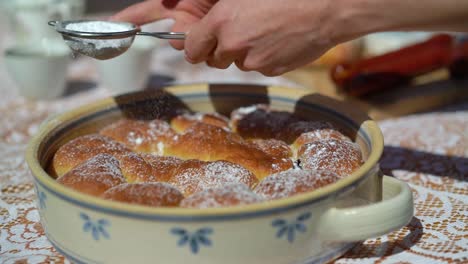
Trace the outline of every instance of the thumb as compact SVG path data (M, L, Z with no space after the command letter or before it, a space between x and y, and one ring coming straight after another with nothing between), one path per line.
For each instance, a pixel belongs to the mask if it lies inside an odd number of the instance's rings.
M155 21L167 18L171 15L172 10L177 4L179 0L174 0L170 1L164 0L150 0L146 1L132 5L117 13L111 16L109 20L114 21L130 22L137 25L141 25Z

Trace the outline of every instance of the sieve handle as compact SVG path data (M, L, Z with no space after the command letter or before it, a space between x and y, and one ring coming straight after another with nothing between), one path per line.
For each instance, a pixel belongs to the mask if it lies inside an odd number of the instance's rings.
M182 40L185 39L185 33L181 32L137 32L136 34L138 35L151 36L162 39L178 39Z

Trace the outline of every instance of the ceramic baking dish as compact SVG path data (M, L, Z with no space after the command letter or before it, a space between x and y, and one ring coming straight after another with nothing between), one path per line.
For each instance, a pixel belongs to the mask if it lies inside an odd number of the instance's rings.
M291 88L244 85L200 84L167 87L163 89L126 94L102 100L52 118L42 125L37 135L31 140L27 152L27 161L34 176L41 222L50 241L58 251L75 263L221 263L225 264L244 263L263 264L316 263L327 262L341 255L356 242L387 233L405 226L413 216L413 201L411 192L407 184L391 177L381 175L378 164L383 148L383 137L377 124L355 108L326 97ZM119 203L92 197L62 186L46 173L46 169L55 151L66 142L78 136L93 132L123 116L131 118L150 119L169 113L176 107L187 107L195 111L228 113L238 107L256 103L268 103L277 109L291 111L306 118L328 120L339 126L360 145L366 161L357 171L335 183L311 192L284 199L239 207L211 209L155 208Z

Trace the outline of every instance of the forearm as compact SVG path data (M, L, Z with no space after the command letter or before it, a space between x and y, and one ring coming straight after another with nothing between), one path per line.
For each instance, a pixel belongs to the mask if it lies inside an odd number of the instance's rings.
M336 26L341 27L341 32L335 31L335 37L340 41L344 41L370 33L388 31L451 31L468 32L468 0L423 0L419 1L397 0L337 0L337 5Z

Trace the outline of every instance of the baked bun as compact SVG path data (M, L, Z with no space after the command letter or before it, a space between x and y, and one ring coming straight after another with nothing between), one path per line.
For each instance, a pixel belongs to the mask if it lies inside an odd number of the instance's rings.
M293 154L291 149L288 144L287 144L283 141L275 139L251 139L247 141L249 142L262 151L266 154L270 156L279 159L291 160Z
M119 161L122 172L127 181L131 183L136 182L150 182L163 181L164 178L158 173L158 171L153 168L150 163L149 163L143 158L139 154L132 152L126 152L126 153L118 155L117 158Z
M194 113L187 113L179 115L173 118L170 123L173 129L179 133L183 133L187 129L196 123L200 123L199 122L215 126L222 128L226 130L230 130L229 122L228 118L215 112L216 113L204 113L196 112Z
M347 176L360 167L363 161L361 153L358 145L354 143L346 141L330 139L331 140L325 140L315 141L301 146L298 152L298 158L303 169L320 170L325 170L334 172L342 177Z
M335 182L341 178L336 174L330 171L316 170L300 170L292 169L274 174L267 177L260 182L254 190L254 192L266 199L269 200L284 198L289 197L294 195L311 191Z
M183 159L199 159L205 161L209 161L221 159L231 151L225 147L228 145L238 145L244 140L238 135L227 131L221 128L203 123L196 123L190 127L182 134L178 135L175 139L166 149L166 155L179 157Z
M204 161L224 160L239 164L254 173L256 177L260 179L272 173L291 168L293 165L291 159L285 159L268 155L253 145L244 140L238 135L218 127L202 123L197 123L186 130L184 134L179 135L173 143L166 148L166 155L175 156L185 159L198 159Z
M149 154L141 154L142 158L146 160L153 168L153 174L158 181L165 182L169 181L173 176L177 170L180 165L185 161L177 157L167 156L161 156Z
M91 135L80 136L66 143L58 149L53 158L51 166L52 173L57 176L61 176L63 175L78 165L99 154L109 154L117 158L121 155L130 152L130 149L119 143L107 137L97 134L89 134Z
M272 138L279 139L280 133L282 129L292 122L299 121L300 119L289 112L273 110L269 105L261 104L251 106L238 108L231 113L231 126L234 132L247 139L254 138L268 139Z
M229 184L237 183L241 183L253 188L258 182L257 178L247 169L237 164L226 161L222 161L206 162L198 160L187 160L182 163L179 166L173 177L168 181L178 188L186 197L192 194L206 189L222 187Z
M125 179L120 169L118 160L114 157L108 154L99 154L84 162L57 179L58 182L66 186L81 192L96 196L100 195L109 189L125 182Z
M351 141L348 137L343 134L340 130L329 122L319 121L299 121L288 124L281 133L281 139L290 144L292 149L296 153L301 146L305 144L320 140L329 139L334 139L347 141Z
M102 197L109 200L118 201L127 203L151 206L156 207L177 207L184 197L179 190L167 183L155 182L150 183L133 183L135 184L126 183L116 186L103 193Z
M77 137L59 148L50 162L50 173L58 177L58 182L77 190L107 199L128 203L159 207L205 208L235 206L282 198L314 190L334 182L356 170L363 162L359 146L329 122L305 120L293 113L275 110L264 104L242 107L231 112L231 120L217 113L202 113L182 111L153 120L139 120L124 118L101 129L99 133Z
M151 153L162 155L164 154L164 146L169 143L176 134L176 133L166 121L156 119L150 121L144 120L122 119L105 127L99 133L125 145L132 150L136 152Z
M212 188L201 191L191 195L183 200L180 205L181 207L190 208L210 208L229 207L249 204L261 202L264 200L263 198L253 192L247 185L243 184L229 184L224 186L216 188Z

